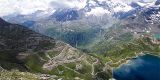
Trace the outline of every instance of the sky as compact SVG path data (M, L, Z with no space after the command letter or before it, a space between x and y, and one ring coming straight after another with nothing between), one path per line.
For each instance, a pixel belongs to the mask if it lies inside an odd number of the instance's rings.
M8 15L14 13L29 14L34 12L38 10L56 9L59 8L74 8L72 7L81 8L85 6L85 4L86 0L0 0L0 16L3 16ZM139 1L137 0L123 0L124 2ZM153 0L144 0L147 1L155 1ZM118 0L121 1L122 1L122 0Z

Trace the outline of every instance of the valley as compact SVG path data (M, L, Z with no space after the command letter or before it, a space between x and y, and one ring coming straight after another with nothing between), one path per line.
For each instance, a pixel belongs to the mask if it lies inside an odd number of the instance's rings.
M139 75L139 73L129 72L133 70L140 69L136 67L139 66L146 67L141 64L141 61L145 60L143 64L149 66L146 68L151 70L147 75L152 76L153 71L157 72L159 68L160 48L160 8L158 2L159 0L152 2L134 1L130 3L123 3L122 1L106 0L86 0L84 8L67 8L69 7L62 8L51 8L46 10L38 10L30 14L25 15L20 13L12 14L0 17L0 80L135 80L133 79L142 80L152 80L144 75ZM146 59L156 60L154 64ZM146 62L149 62L154 69ZM160 79L156 74L157 80ZM50 5L55 3L53 1ZM132 77L129 77L131 73Z

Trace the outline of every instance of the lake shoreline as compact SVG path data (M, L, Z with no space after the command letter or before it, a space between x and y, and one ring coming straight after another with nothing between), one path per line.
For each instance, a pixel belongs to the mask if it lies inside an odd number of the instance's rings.
M137 75L140 77L146 78L147 80L151 80L150 78L148 79L148 75L156 76L158 76L154 74L157 73L159 74L159 72L157 72L158 66L160 66L160 64L156 64L159 62L160 62L160 56L152 54L153 53L144 53L144 55L142 55L138 56L126 61L126 62L121 64L120 66L119 64L119 67L113 69L112 74L113 74L113 78L117 79L118 77L118 80L122 80L123 78L127 78L129 79L123 79L125 80L132 79L130 80L133 80L134 77L135 79ZM143 71L144 73L143 75L141 72L139 73L139 71ZM143 63L141 64L140 65L141 61L141 59ZM153 69L149 69L152 68L149 66L152 66ZM127 64L131 64L132 65L127 65ZM131 75L133 77L131 78L130 77ZM159 79L160 77L156 77ZM137 79L139 80L139 78ZM147 71L149 72L146 72Z

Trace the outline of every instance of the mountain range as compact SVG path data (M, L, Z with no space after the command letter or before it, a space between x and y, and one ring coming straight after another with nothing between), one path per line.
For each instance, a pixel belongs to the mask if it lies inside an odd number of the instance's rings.
M84 7L80 8L75 7L73 8L59 8L55 10L38 10L31 14L26 15L17 13L4 16L0 19L0 79L6 79L3 75L8 76L7 80L8 79L16 80L22 78L27 78L23 80L31 80L29 79L38 80L82 80L114 80L113 70L124 64L128 63L128 60L136 59L138 56L142 56L149 53L152 55L160 56L160 41L159 43L160 35L160 7L159 0L150 3L141 1L140 2L124 3L122 1L108 0L87 0ZM26 76L22 75L26 73Z
M54 79L61 78L71 79L77 76L80 78L90 79L94 78L99 77L101 76L96 75L96 73L101 73L101 71L106 74L108 73L104 72L103 71L99 66L98 70L93 66L97 66L104 65L100 62L96 63L99 59L88 54L85 54L79 50L73 47L68 44L61 41L57 41L54 39L47 36L42 35L27 28L17 24L12 24L7 22L2 19L0 19L0 29L1 27L0 34L0 66L4 69L10 70L13 69L17 69L21 71L27 71L37 73L55 75ZM43 78L40 74L39 79ZM109 74L108 77L106 76L105 78L109 78ZM95 77L90 76L95 75Z

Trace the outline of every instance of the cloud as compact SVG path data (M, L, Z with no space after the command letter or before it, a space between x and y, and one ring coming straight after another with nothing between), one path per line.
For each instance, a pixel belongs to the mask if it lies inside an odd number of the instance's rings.
M0 0L0 16L3 16L8 15L14 13L29 14L34 12L38 10L46 10L50 8L56 9L63 8L74 8L74 7L78 8L82 8L86 5L86 1L88 0ZM129 2L134 1L140 1L138 0L123 0L123 1L127 2L125 1ZM156 1L154 0L143 0L146 1Z
M50 5L54 8L56 9L61 8L81 8L85 6L87 0L55 0L51 2Z
M27 14L32 13L37 10L45 10L49 8L48 4L51 3L49 1L51 0L46 1L48 0L0 0L0 16L3 16L13 13L17 12L15 13Z
M61 8L73 8L75 6L71 5L70 4L70 3L64 0L60 0L62 1L53 1L50 3L50 7L51 6L56 9Z
M121 1L127 2L127 3L140 1L145 2L152 2L157 0L123 0Z

